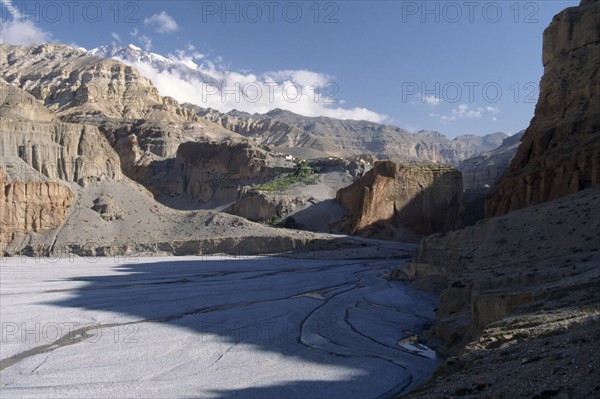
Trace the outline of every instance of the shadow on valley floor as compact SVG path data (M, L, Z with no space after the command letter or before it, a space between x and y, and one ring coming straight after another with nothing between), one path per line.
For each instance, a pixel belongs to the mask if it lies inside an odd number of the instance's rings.
M288 373L286 378L272 381L270 385L235 389L240 373L235 373L234 384L198 393L220 398L281 398L390 397L423 380L433 370L437 361L399 347L396 340L431 324L435 305L433 296L376 276L379 272L359 261L305 261L273 257L238 260L176 260L165 262L132 263L113 267L115 275L78 277L70 280L87 283L79 288L68 290L70 298L50 303L57 306L129 314L142 329L155 323L165 323L192 331L199 345L210 335L229 345L248 344L258 347L260 352L277 354L300 365L315 364L349 372L323 376L314 371L299 370L298 375ZM250 362L239 367L248 368L248 374L261 371L263 364Z

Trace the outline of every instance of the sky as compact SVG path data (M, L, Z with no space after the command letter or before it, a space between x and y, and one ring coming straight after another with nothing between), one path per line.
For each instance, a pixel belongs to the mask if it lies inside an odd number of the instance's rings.
M57 42L90 49L103 45L133 45L162 55L227 82L249 88L252 94L241 98L209 98L189 81L140 65L142 72L152 79L161 94L226 111L234 108L251 112L264 112L274 108L283 108L309 116L323 115L345 119L362 119L399 126L410 131L435 130L452 137L463 134L481 135L499 131L512 135L527 127L533 115L543 68L541 61L543 32L557 12L580 3L575 1L245 1L21 1L2 0L0 38L2 42L16 44Z

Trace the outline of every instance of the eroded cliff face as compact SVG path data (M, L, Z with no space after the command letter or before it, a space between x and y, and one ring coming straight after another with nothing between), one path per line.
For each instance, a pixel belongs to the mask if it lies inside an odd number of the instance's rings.
M540 84L540 95L533 119L523 138L522 143L507 172L488 197L486 203L486 216L490 217L504 214L511 211L558 198L600 183L600 2L588 1L577 7L569 8L555 16L551 24L544 33L543 58L544 74Z
M2 222L0 237L3 247L17 237L21 237L30 232L39 233L60 227L74 202L79 188L108 179L117 181L121 178L119 158L96 127L77 124L61 123L43 104L28 93L0 79L0 157L2 161L0 168L0 187L2 191L0 201L0 211Z
M448 166L427 164L402 164L389 161L377 162L374 167L361 178L351 185L338 191L336 200L349 210L349 216L341 223L341 230L350 234L358 234L368 237L389 238L389 229L404 228L423 234L430 234L436 232L445 232L460 227L462 210L462 182L460 172ZM388 233L381 234L384 230Z
M102 179L107 177L118 180L121 175L119 158L103 136L96 127L83 125L51 122L49 123L8 119L0 117L0 135L1 145L0 152L3 164L11 164L17 169L21 175L29 173L30 168L36 172L50 179L58 179L83 185L90 181Z
M5 175L2 167L0 167L0 187L2 191L0 195L0 217L1 229L0 234L1 252L5 245L12 241L16 235L32 232L41 232L59 227L63 223L74 198L74 194L68 186L57 182L27 180L29 181L10 181L5 179Z

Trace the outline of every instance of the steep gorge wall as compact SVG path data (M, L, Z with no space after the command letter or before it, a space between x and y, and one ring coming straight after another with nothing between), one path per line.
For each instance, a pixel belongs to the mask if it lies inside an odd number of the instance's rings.
M544 59L545 71L541 85L541 93L534 117L506 174L495 187L486 204L487 219L465 229L428 237L421 242L412 263L404 266L403 272L419 286L441 292L435 333L457 351L477 336L486 325L529 307L529 311L542 308L550 301L568 313L579 305L569 297L578 293L584 298L586 290L596 290L600 282L600 257L597 240L600 227L600 169L600 0L582 1L581 6L566 9L555 17L544 35Z
M24 169L22 162L49 179L58 179L83 185L88 180L95 180L107 177L118 180L121 174L119 158L98 129L92 126L51 122L47 123L28 121L17 121L0 117L0 140L1 144L0 153L4 164L14 164L16 168Z
M486 203L486 216L491 217L568 195L600 183L600 2L590 0L582 2L581 6L569 8L557 15L544 33L543 58L544 74L540 84L540 95L533 119L507 172L488 197Z

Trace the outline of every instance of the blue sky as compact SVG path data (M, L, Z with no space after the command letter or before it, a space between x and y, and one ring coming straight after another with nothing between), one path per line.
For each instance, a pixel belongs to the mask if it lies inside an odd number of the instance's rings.
M527 126L533 114L543 68L541 64L542 33L556 13L569 6L577 5L579 1L482 1L361 1L317 2L313 1L279 2L146 1L100 2L75 1L70 9L61 2L24 2L3 0L2 20L3 40L56 41L89 49L105 44L133 44L159 54L191 59L194 63L207 65L241 78L290 75L295 81L314 79L324 87L319 101L323 102L327 94L338 102L315 105L289 104L289 109L301 113L368 119L397 125L412 131L423 129L439 131L451 137L461 134L484 134L501 131L512 134ZM18 20L29 25L14 26L14 8L20 13Z

